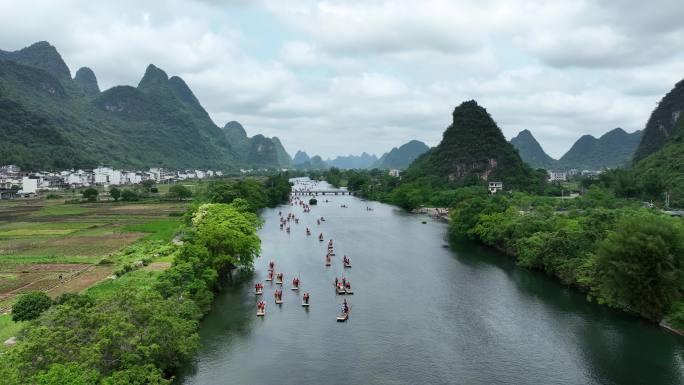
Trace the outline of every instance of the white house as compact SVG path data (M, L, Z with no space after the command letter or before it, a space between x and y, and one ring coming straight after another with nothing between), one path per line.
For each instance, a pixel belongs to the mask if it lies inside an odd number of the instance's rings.
M389 170L389 175L393 177L399 177L401 173L401 171L397 169L393 169Z
M108 166L101 166L93 170L94 176L94 183L99 184L105 185L106 184L117 185L121 184L121 172L112 168Z
M563 171L549 171L548 173L549 177L549 181L553 182L554 181L566 181L567 179L567 173Z
M22 185L22 189L18 193L24 195L29 194L34 194L37 192L38 186L38 179L25 176L24 176L21 183Z
M503 189L503 182L497 181L491 181L493 182L488 182L488 189L490 193L491 194L495 194Z

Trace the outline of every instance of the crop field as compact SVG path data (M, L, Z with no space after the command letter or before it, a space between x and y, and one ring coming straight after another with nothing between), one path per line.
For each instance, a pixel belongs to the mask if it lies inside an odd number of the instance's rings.
M145 203L116 203L112 202L73 204L58 200L33 199L33 200L0 201L0 310L6 310L15 295L30 291L42 290L53 296L69 291L80 291L112 274L115 264L100 262L139 240L170 241L179 226L179 214L185 210L185 204L180 202Z

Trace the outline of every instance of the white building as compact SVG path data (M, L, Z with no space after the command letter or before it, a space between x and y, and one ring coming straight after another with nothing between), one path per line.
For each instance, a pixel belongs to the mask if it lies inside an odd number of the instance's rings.
M554 181L567 181L567 173L563 171L550 171L548 172L549 176L549 181L553 182Z
M108 166L101 166L93 170L94 178L94 183L102 185L117 185L121 184L121 172L112 168Z
M21 183L22 187L22 188L19 192L19 194L23 195L30 194L36 194L36 193L38 189L38 179L25 176L24 176Z
M400 177L401 171L397 169L392 169L390 170L389 171L389 175L393 177Z
M493 182L488 182L488 189L490 193L491 194L495 194L503 189L503 182L497 181L491 181Z

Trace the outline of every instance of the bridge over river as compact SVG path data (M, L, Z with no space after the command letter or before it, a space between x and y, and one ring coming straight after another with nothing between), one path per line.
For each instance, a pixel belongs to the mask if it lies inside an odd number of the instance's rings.
M328 195L354 195L354 193L349 191L345 189L318 189L316 190L296 190L292 192L293 195L298 196L307 196Z

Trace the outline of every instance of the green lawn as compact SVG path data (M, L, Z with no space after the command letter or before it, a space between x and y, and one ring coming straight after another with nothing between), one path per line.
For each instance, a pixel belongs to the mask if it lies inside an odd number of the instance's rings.
M16 322L12 321L11 314L0 315L0 353L6 350L4 343L7 339L18 334L25 322Z
M160 271L140 270L136 270L126 274L119 278L106 280L99 283L87 289L87 293L96 297L105 297L114 293L122 288L131 287L151 288L156 281L155 277L161 273Z
M142 239L151 240L170 241L173 237L178 229L181 221L177 218L170 218L168 219L160 219L151 221L146 223L124 226L121 230L128 232L137 232L150 233Z

